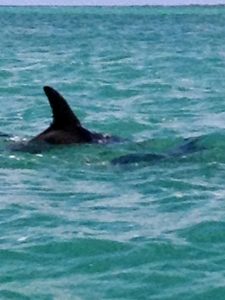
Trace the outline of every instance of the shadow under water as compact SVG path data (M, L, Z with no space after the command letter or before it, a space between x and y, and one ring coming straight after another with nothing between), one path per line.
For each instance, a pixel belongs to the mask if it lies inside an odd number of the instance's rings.
M188 138L184 140L181 144L177 145L166 151L161 153L135 153L123 155L119 157L112 160L111 162L113 165L122 164L129 164L134 163L136 164L142 162L156 162L161 160L165 160L173 158L185 156L189 154L190 154L203 150L204 148L197 144L199 143L200 137L196 137L192 138Z

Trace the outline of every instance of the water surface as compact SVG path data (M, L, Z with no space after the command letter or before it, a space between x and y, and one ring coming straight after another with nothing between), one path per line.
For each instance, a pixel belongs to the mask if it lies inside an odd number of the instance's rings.
M36 154L9 151L8 146L11 141L0 137L0 221L1 225L0 248L1 271L0 276L0 299L130 299L160 299L164 300L187 299L224 299L225 229L224 179L225 169L225 8L218 7L155 8L76 8L0 7L0 35L1 39L0 74L1 131L11 134L14 140L29 139L47 127L51 121L51 111L41 87L45 85L53 86L63 94L86 127L93 130L121 136L130 141L121 145L86 145L75 147L58 147L47 152ZM113 166L109 161L122 155L153 152L158 153L164 152L181 143L184 138L201 136L199 144L205 150L156 163L141 162L124 166Z

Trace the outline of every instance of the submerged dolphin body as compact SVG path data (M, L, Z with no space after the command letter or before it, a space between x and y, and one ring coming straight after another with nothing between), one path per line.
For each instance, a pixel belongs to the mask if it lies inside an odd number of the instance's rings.
M193 138L189 138L185 139L183 143L169 150L164 153L134 153L121 156L112 160L111 164L115 165L119 165L136 164L144 162L152 163L157 162L162 160L166 160L185 156L188 154L194 153L204 149L203 147L199 147L198 142L200 138L201 137L195 137Z
M119 142L120 140L118 137L106 135L99 133L92 132L82 126L79 120L71 109L66 101L61 94L49 86L45 86L43 89L49 101L52 111L53 117L53 121L48 128L29 141L30 143L37 142L45 142L49 144L57 145L89 143L93 143L106 144L112 142Z

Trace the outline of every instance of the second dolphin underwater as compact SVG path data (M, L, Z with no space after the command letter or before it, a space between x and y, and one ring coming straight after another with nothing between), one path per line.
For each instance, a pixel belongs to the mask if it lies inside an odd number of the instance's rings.
M81 123L64 98L60 93L51 87L47 86L44 86L44 91L51 107L53 120L49 127L26 143L18 144L13 146L11 150L25 151L33 153L37 153L47 149L51 146L58 145L89 144L98 144L121 143L125 141L125 140L119 137L100 133L93 132L83 127ZM199 138L188 138L181 144L166 152L161 154L153 153L137 153L125 155L116 158L111 161L112 164L126 164L142 162L150 162L163 160L182 156L199 150L197 144Z

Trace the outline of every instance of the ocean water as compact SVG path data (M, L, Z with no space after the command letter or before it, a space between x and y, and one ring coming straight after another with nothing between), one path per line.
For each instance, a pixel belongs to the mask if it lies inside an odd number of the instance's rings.
M149 300L191 300L224 299L225 291L225 47L225 6L212 7L182 7L172 8L158 7L120 8L0 7L0 36L1 40L0 63L0 131L9 134L9 138L0 136L0 263L0 299L77 300L109 299ZM56 147L48 151L35 154L11 151L9 145L13 143L31 138L46 128L51 121L51 113L47 99L42 90L43 85L51 85L63 94L86 128L116 135L129 140L123 144L101 145L85 145L70 147ZM198 137L197 151L160 161L138 161L134 163L113 165L111 161L123 155L150 153L166 153L182 144L184 139Z

